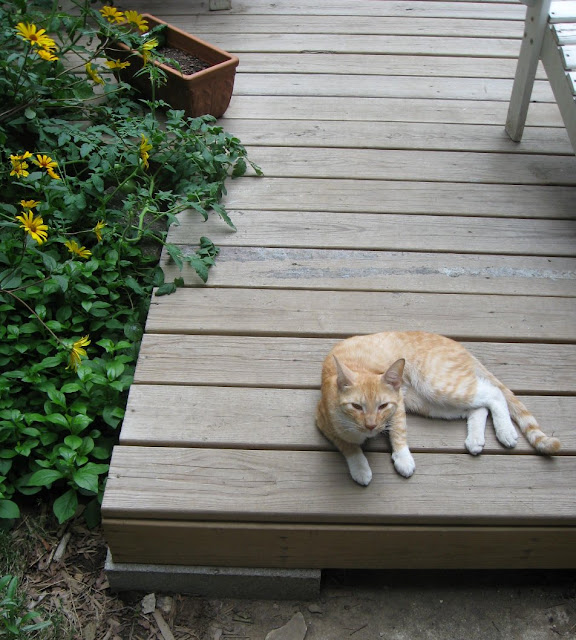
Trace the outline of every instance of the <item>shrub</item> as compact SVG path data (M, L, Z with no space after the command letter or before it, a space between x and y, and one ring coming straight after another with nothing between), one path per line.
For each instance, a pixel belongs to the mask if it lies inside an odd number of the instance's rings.
M228 176L243 176L250 162L240 141L216 125L212 117L186 119L182 112L168 110L164 117L158 101L138 101L129 87L113 77L114 61L102 62L102 50L113 36L130 43L152 61L155 39L127 29L117 20L129 16L133 26L142 26L142 17L134 12L119 17L115 8L91 9L89 0L78 0L74 13L59 12L57 2L17 0L0 4L0 94L4 97L0 118L2 204L0 214L0 518L18 518L20 497L53 488L53 510L61 523L74 515L81 502L90 525L97 522L110 455L123 414L152 290L160 294L173 292L182 280L166 283L158 262L158 248L164 247L179 265L188 261L205 282L218 250L208 238L202 238L196 253L188 257L166 242L166 233L178 213L191 208L204 219L213 211L232 224L220 202ZM154 83L163 80L157 68L148 63L144 68Z

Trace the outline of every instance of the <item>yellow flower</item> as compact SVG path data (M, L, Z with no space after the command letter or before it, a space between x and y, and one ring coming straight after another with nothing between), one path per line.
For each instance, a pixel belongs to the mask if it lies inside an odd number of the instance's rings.
M20 160L16 160L11 158L12 164L12 169L9 176L15 176L19 178L28 176L30 174L27 170L29 166L26 162Z
M99 221L93 229L93 231L97 237L97 241L100 242L102 241L102 236L101 232L104 227L106 226L104 222L105 221Z
M49 176L55 179L62 179L55 173L55 168L57 168L57 162L47 155L37 154L36 157L37 159L32 160L32 162L41 168L46 170Z
M47 240L47 232L48 226L43 223L43 219L39 216L34 218L32 211L23 211L21 216L16 216L16 220L20 221L21 223L20 227L24 229L38 244L41 244Z
M144 64L147 64L150 58L150 52L158 46L159 42L155 38L151 38L151 39L145 42L142 46L142 55Z
M148 24L141 14L135 11L129 10L130 11L125 11L124 16L127 21L132 24L138 27L140 31L148 31Z
M124 14L120 11L113 7L109 6L104 6L100 11L103 17L107 19L111 23L118 23L124 21Z
M37 52L40 57L47 61L52 62L57 61L58 57L53 54L49 49L39 49Z
M27 41L32 45L47 49L56 48L56 45L53 39L46 35L45 29L37 29L36 24L19 22L16 27L16 31L18 36Z
M33 155L29 152L25 152L25 153L17 155L10 155L11 165L12 163L12 169L9 176L15 176L19 178L28 176L30 174L27 170L29 166L25 160Z
M88 335L87 335L75 341L70 348L69 361L69 365L65 368L70 368L76 371L80 363L83 356L87 356L87 353L84 347L88 346L91 342Z
M149 161L148 163L149 155L149 151L153 148L149 141L143 133L141 136L141 141L139 149L140 156L143 162L143 165L146 169L149 168Z
M46 155L37 154L36 159L32 160L32 162L41 168L46 169L51 168L53 169L57 167L57 163L50 157Z
M79 246L75 240L71 240L64 243L65 245L72 254L77 256L81 258L87 258L92 255L90 251L83 246Z
M26 209L30 210L36 207L40 204L40 201L30 200L22 200L21 199L20 204L24 209Z
M108 60L104 63L111 69L123 69L129 66L130 66L130 62L126 61L127 62L122 62L122 61L118 59L114 61L112 60Z
M85 65L85 69L87 74L96 84L100 84L105 85L104 81L93 68L91 63L86 63Z

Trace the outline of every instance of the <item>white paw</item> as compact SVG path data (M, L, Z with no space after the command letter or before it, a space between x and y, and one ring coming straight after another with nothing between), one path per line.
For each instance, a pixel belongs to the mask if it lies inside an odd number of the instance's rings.
M512 448L516 446L518 438L518 433L511 423L510 426L506 428L497 430L496 435L501 444L508 448Z
M465 441L466 448L470 454L475 455L479 455L482 451L484 447L485 443L484 438L480 439L468 436Z
M402 476L407 478L413 475L415 468L415 462L409 449L407 446L392 454L392 458L396 471Z
M358 454L347 458L347 461L350 473L354 481L363 486L367 486L372 480L372 472L367 460L363 454Z

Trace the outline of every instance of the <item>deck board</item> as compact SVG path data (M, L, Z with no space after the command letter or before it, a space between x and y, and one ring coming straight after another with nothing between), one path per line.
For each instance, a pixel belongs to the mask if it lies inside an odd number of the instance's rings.
M180 216L180 224L171 229L171 241L182 246L191 245L191 240L206 234L221 246L253 246L268 247L346 249L353 246L358 250L370 250L429 251L466 254L488 254L558 256L576 256L576 221L503 218L480 218L452 216L414 215L407 216L390 214L382 215L377 213L292 210L270 211L246 208L242 210L234 209L229 212L238 229L234 231L213 216L199 228L194 215Z
M318 451L221 449L117 446L112 464L115 471L108 479L110 490L102 505L109 517L276 522L348 523L352 521L362 524L409 524L526 525L576 525L573 496L576 479L576 465L573 457L514 456L513 465L508 457L485 455L477 457L447 453L415 454L416 473L408 480L395 473L389 454L367 452L375 477L367 488L360 487L347 476L343 482L342 473L345 463L339 453ZM442 494L442 500L430 499L435 492Z
M374 333L383 330L411 330L444 333L459 339L519 340L528 341L567 342L576 340L576 324L569 321L576 311L576 298L485 295L439 294L376 291L372 292L327 290L213 288L183 289L175 299L157 298L153 300L147 323L147 330L152 333L208 333L273 336L345 337L356 334Z
M281 177L275 178L267 176L263 178L235 181L229 185L226 203L232 209L256 209L261 208L284 210L366 212L462 216L481 216L492 217L574 219L576 187L554 187L538 185L482 184L474 182L453 183L449 182L428 182L401 180L334 179L299 177ZM555 206L549 206L552 199Z
M281 120L265 121L245 119L236 119L233 124L235 134L248 146L293 147L356 148L360 139L364 149L410 150L415 148L426 151L461 151L528 154L573 155L571 144L564 129L548 127L531 127L524 131L522 145L512 141L502 130L501 126L441 124L430 127L429 123L403 123L401 127L394 123L381 123L376 129L373 122L339 122L320 120Z
M229 247L220 252L218 262L211 275L210 287L247 287L286 289L308 289L452 293L575 297L576 260L564 258L406 252L246 247L237 248ZM182 274L170 259L164 259L163 266L167 278L172 279L182 275L187 283L202 285L201 280L190 267L183 269Z
M316 405L319 399L319 389L226 387L182 385L178 386L137 384L131 390L131 409L124 421L121 437L121 444L136 446L150 446L294 450L333 450L332 446L312 424ZM413 452L439 451L466 454L464 444L466 429L464 420L449 421L428 419L410 414L408 421L409 446ZM569 396L519 396L525 405L537 416L544 431L555 434L563 443L561 455L576 455L576 433L570 422L576 411L576 398ZM530 454L533 450L522 436L513 450L505 449L496 439L490 422L486 431L486 444L483 454ZM371 439L366 448L372 451L390 451L387 437ZM252 413L248 414L237 407L252 406ZM309 376L312 380L313 367L309 366ZM162 430L156 426L163 422Z
M242 54L242 63L238 73L296 73L382 75L391 76L461 77L472 78L492 78L513 79L517 60L509 58L496 58L472 57L464 58L423 55L406 55L342 54L335 56L329 53L316 53L312 55L304 53L269 53L247 52ZM539 66L536 79L543 81L546 77L543 68Z
M194 213L183 213L168 239L191 254L203 234L223 247L206 285L162 258L167 277L184 276L185 286L172 295L153 298L118 446L114 452L103 508L105 532L116 562L302 568L576 568L576 429L576 161L543 69L539 70L523 143L512 143L503 132L526 8L513 1L345 0L233 0L231 11L208 12L207 1L135 2L129 8L151 12L240 56L233 97L221 125L240 138L266 175L229 181L224 202L238 229L236 233L214 214L204 225ZM386 436L372 440L366 447L375 474L371 486L362 489L350 479L343 458L313 425L322 361L336 340L349 335L395 329L435 331L459 340L523 400L547 433L559 436L564 448L551 460L535 454L523 437L512 451L501 447L488 420L485 452L475 458L465 453L465 422L408 417L408 438L416 460L416 473L409 481L394 473Z
M215 385L290 388L315 388L319 386L321 365L326 355L335 343L336 339L301 337L263 337L231 335L211 335L157 334L149 333L144 336L139 364L135 377L136 384ZM576 394L576 383L572 368L576 352L574 344L546 344L507 342L477 342L463 342L466 347L512 390L519 393Z
M287 96L268 95L260 96L234 95L223 120L228 128L233 127L233 118L248 118L268 121L272 112L275 119L315 119L345 121L409 122L475 124L489 124L496 125L505 120L508 107L507 101L485 100L449 100L441 98L412 98L408 100L401 98L347 97ZM532 103L527 118L528 126L541 127L564 126L556 103Z

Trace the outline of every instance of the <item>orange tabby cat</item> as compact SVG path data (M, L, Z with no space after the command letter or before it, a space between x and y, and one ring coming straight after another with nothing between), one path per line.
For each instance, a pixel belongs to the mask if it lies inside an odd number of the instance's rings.
M487 415L491 413L497 438L506 447L515 447L518 436L511 417L534 448L544 454L553 454L561 448L559 440L544 434L535 419L522 403L473 356L460 344L443 336L421 332L385 332L372 335L352 337L337 344L324 361L322 376L322 396L317 409L316 423L321 432L338 447L346 459L352 478L361 485L369 485L373 475L361 447L365 440L385 431L389 432L395 469L401 476L410 477L414 472L415 464L407 443L406 428L406 411L446 419L467 418L468 431L465 446L472 455L482 452Z

